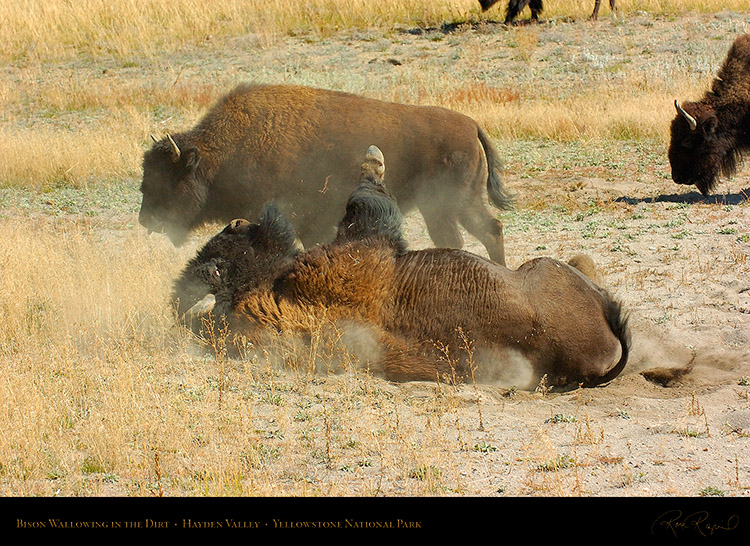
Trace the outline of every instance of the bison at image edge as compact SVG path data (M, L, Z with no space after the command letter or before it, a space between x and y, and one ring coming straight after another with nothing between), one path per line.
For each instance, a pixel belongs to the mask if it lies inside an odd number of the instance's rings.
M543 0L509 0L506 10L505 24L511 24L516 17L521 13L526 6L529 6L531 13L531 20L537 21L541 12L543 11ZM501 0L478 0L484 12ZM601 0L595 0L594 9L590 18L597 21ZM609 0L610 7L613 13L616 12L616 0Z
M672 178L675 183L683 185L695 185L702 195L709 195L714 189L720 176L732 177L741 163L743 154L750 149L750 33L737 38L730 48L722 66L712 84L701 100L696 102L674 103L677 112L671 124L671 138L668 153Z

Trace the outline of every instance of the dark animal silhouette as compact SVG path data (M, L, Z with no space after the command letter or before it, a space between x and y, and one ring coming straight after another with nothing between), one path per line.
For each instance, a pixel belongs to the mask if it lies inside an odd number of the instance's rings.
M703 195L709 195L714 189L720 176L730 177L735 174L744 154L750 149L750 33L737 38L732 45L722 66L709 91L698 102L686 102L681 105L675 100L676 115L671 124L671 139L668 154L673 181L678 184L695 185Z
M515 271L468 252L454 249L435 249L402 252L395 227L399 214L389 212L392 223L373 223L371 214L361 216L367 228L357 231L339 229L342 236L331 244L317 245L301 253L294 245L294 229L274 204L266 205L259 223L231 229L236 236L234 245L248 249L258 263L250 273L243 271L234 279L223 277L230 286L216 302L234 334L257 345L275 332L313 334L311 325L321 323L369 331L380 347L364 363L373 373L393 381L436 380L447 375L454 378L516 385L520 388L532 388L545 374L549 385L599 385L616 377L626 365L629 349L627 320L619 304L577 269L554 259L540 258L527 262ZM369 199L355 199L361 212L369 201L377 211L399 208L386 192L370 192ZM346 222L357 223L357 217L348 210ZM382 181L364 182L382 186Z
M390 103L340 92L288 85L252 85L242 84L219 100L193 129L164 137L144 154L140 223L150 231L165 231L175 245L182 244L192 229L209 222L226 222L239 217L256 218L263 204L273 200L293 223L304 246L330 241L357 176L363 150L374 141L387 156L393 172L388 185L404 213L419 208L436 246L460 248L463 244L459 223L482 242L491 258L504 264L502 224L486 209L484 194L499 209L511 209L512 201L502 186L500 160L486 133L471 118L444 108Z
M506 12L505 24L511 24L516 17L522 12L524 8L528 6L531 11L531 19L536 22L543 9L543 0L509 0ZM479 0L483 12L485 11L501 0ZM601 0L595 0L594 9L590 18L597 21ZM616 12L616 0L609 0L609 4L612 11Z

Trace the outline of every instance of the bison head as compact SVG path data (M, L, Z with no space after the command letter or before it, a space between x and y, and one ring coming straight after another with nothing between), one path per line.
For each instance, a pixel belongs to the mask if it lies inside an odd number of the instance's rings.
M230 311L235 293L242 293L272 281L278 272L299 253L299 244L293 227L273 203L264 206L259 223L251 223L244 219L233 220L219 233L210 239L187 265L175 282L172 296L180 318L187 321L192 329L200 325L200 315L210 311L216 316L226 314Z
M184 146L183 150L172 136L168 135L163 139L155 142L152 148L144 154L143 167L143 178L141 186L142 203L138 222L150 231L165 232L175 246L179 246L183 244L189 232L200 223L200 214L205 204L207 195L207 186L199 177L200 151L195 146Z
M709 194L715 186L719 175L730 176L736 171L737 158L734 152L735 147L717 131L719 124L718 118L714 109L702 102L689 102L681 106L675 101L677 113L671 125L671 140L668 154L673 180L676 184L695 185L703 195Z

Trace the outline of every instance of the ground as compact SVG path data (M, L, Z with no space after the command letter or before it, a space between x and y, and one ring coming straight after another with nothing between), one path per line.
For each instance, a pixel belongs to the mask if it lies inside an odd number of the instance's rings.
M409 484L413 476L378 475L365 464L316 470L309 486L289 478L261 488L263 494L401 495L424 494L479 496L750 496L750 166L730 180L722 180L713 196L703 197L692 187L675 185L670 179L664 131L647 136L600 133L590 140L575 137L575 127L569 137L540 138L523 134L517 139L493 132L505 164L504 183L516 197L515 211L498 213L504 223L507 263L512 268L541 254L564 260L583 251L596 261L603 285L622 301L632 327L632 356L624 372L605 387L564 392L523 392L491 385L467 385L454 389L429 383L392 384L372 379L365 383L399 405L391 410L399 419L404 444L422 442L436 421L452 419L447 451L437 456L434 466L421 466L420 480L434 485L419 488ZM557 92L561 101L573 100L604 80L616 87L623 65L628 75L661 73L666 81L682 70L707 80L715 71L733 37L750 28L750 16L727 14L664 19L639 14L625 20L560 21L508 30L501 25L448 29L398 29L385 37L376 32L348 32L313 41L304 37L286 37L259 44L255 36L235 40L220 57L212 48L192 50L158 62L129 65L78 63L51 68L46 77L117 78L125 82L164 70L164 64L180 67L174 81L286 81L346 89L388 99L418 102L422 94L432 99L441 95L441 79L485 82L496 89L519 90L523 98L537 85ZM3 218L72 226L117 241L143 229L137 224L138 175L115 189L87 195L58 189L44 194L9 191L2 195ZM410 214L406 225L412 249L431 245L419 215ZM152 237L147 242L179 265L188 259L190 250L173 250ZM432 414L437 399L448 390L450 411ZM674 114L667 88L660 116L666 123ZM520 39L525 31L536 36L529 51ZM466 249L482 254L485 250L468 236ZM98 493L127 494L117 486L107 486ZM243 364L234 362L228 369L239 378ZM274 413L267 402L252 414ZM381 452L372 458L391 460Z

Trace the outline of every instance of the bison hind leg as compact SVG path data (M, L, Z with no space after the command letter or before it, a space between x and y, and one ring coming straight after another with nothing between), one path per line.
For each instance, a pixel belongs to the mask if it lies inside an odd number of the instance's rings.
M459 220L469 233L478 239L486 249L490 259L501 265L505 265L504 244L503 226L501 222L493 217L480 203L469 209L462 210Z
M597 285L599 281L599 275L595 263L592 258L584 254L579 254L572 257L568 262L569 265L575 268Z

